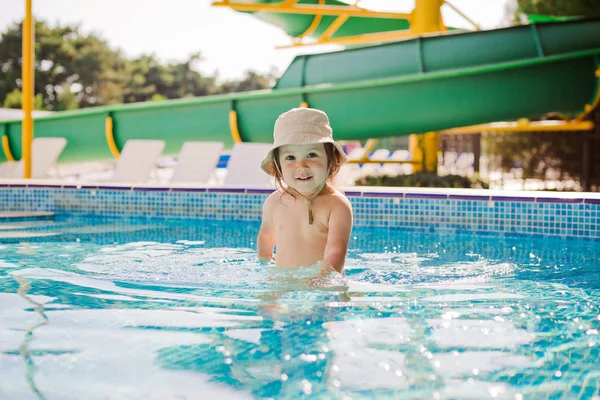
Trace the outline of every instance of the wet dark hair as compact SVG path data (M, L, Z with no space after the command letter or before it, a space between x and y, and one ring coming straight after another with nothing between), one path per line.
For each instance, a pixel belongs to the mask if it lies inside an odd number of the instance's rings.
M342 164L342 157L332 143L323 143L325 151L327 158L329 171L328 180L334 181L333 180L339 171ZM283 185L284 180L281 174L281 167L279 159L279 148L275 148L273 152L273 160L275 164L275 170L274 172L275 182L277 190L283 193L287 193L291 195Z

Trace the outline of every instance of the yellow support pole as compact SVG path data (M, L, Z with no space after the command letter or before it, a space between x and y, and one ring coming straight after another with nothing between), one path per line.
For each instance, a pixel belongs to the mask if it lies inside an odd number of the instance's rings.
M443 0L415 0L415 8L414 8L411 21L412 21L411 30L416 34L421 34L434 32L438 32L442 30L442 25L440 19L440 9L443 3Z
M229 118L230 132L232 136L234 143L241 143L242 141L238 126L237 113L234 109L229 112Z
M301 40L305 37L310 36L316 29L320 23L322 19L323 15L319 14L314 16L313 20L307 29L301 34L297 37ZM321 6L325 5L325 0L319 0L319 1L318 5Z
M421 143L423 135L411 134L409 137L409 151L411 155L411 160L414 160L412 171L414 174L423 170L423 149Z
M526 119L522 119L514 122L499 122L447 129L438 132L443 135L461 135L487 133L498 133L539 132L557 132L580 131L592 130L595 124L591 121L536 121L532 122Z
M359 161L369 161L369 153L372 152L376 145L378 140L376 139L368 139L366 143L365 144L363 154L360 159Z
M467 15L462 12L457 8L446 0L444 3L464 19L468 22L477 30L481 30L481 28L477 23L470 19Z
M321 36L318 40L320 42L324 40L328 40L347 20L349 17L349 15L340 15L333 21L327 29L323 32Z
M117 146L114 137L113 124L113 120L110 116L105 119L105 131L107 143L110 150L112 154L115 158L120 158L120 152Z
M439 133L435 132L429 132L423 135L424 159L424 165L427 172L437 172L438 153L440 146L440 137Z
M421 161L413 164L413 173L422 171L423 167L432 172L437 170L437 154L439 147L439 134L433 132L423 135L417 135L413 134L409 136L409 149L412 160ZM411 32L418 35L429 33L443 31L444 25L441 16L441 7L444 1L442 0L415 0L415 7L413 11L412 18Z
M378 43L410 38L415 36L411 30L405 29L407 30L400 30L384 32L379 32L334 38L326 39L322 37L317 41L304 43L300 41L296 41L289 45L281 45L275 47L278 49L293 48L297 47L320 46L318 45L329 44L348 45L363 44L376 42Z
M580 122L590 113L597 107L600 105L600 88L598 88L595 98L592 102L591 104L586 104L584 108L585 111L575 118L576 122ZM598 68L595 72L596 77L600 78L600 68ZM600 85L600 82L597 84Z
M22 131L22 143L23 177L27 179L31 178L31 152L33 136L33 124L32 113L33 105L34 83L34 28L32 13L32 0L25 0L25 17L23 22L22 45L22 57L23 61L22 76L22 108L23 112Z
M7 161L11 161L11 162L15 160L10 150L10 146L8 136L4 135L3 137L2 135L2 145L5 156L7 160Z

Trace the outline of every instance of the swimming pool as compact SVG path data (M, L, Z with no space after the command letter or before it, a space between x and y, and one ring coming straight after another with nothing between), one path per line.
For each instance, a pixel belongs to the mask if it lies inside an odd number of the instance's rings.
M90 399L331 398L420 399L424 398L591 399L600 396L599 348L600 312L600 247L598 241L488 235L393 228L355 227L351 241L345 278L311 280L313 270L281 271L257 262L255 254L256 221L112 218L91 218L70 214L51 221L23 221L0 224L0 337L0 399Z

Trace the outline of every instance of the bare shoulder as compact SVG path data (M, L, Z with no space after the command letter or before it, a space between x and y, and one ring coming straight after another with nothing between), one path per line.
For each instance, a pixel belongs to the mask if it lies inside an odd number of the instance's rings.
M352 206L350 201L341 191L335 190L329 195L329 199L332 211L337 210L344 213L352 213Z
M281 197L281 193L278 191L273 191L267 198L264 203L264 207L268 207L271 208L278 203Z
M335 190L334 195L337 201L351 209L351 203L349 199L341 192L337 190Z
M278 191L273 191L265 200L263 204L263 212L266 213L270 213L274 212L274 210L278 208L281 203L281 198L282 194Z
M327 225L330 231L345 237L350 234L350 230L352 229L353 221L353 215L351 202L344 194L336 190L328 195L328 204L329 212Z

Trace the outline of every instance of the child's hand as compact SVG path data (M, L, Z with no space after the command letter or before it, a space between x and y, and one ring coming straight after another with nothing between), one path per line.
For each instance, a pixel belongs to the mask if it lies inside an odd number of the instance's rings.
M270 265L275 263L275 258L274 256L266 257L260 257L259 255L258 259L260 264L263 265Z
M332 266L328 259L324 259L324 260L318 263L319 268L318 277L325 277L329 276L332 272L337 272Z
M325 259L317 263L318 273L308 280L309 286L314 289L315 288L330 290L338 290L347 291L348 289L345 280L345 275L342 269L341 273L335 269L327 259Z

